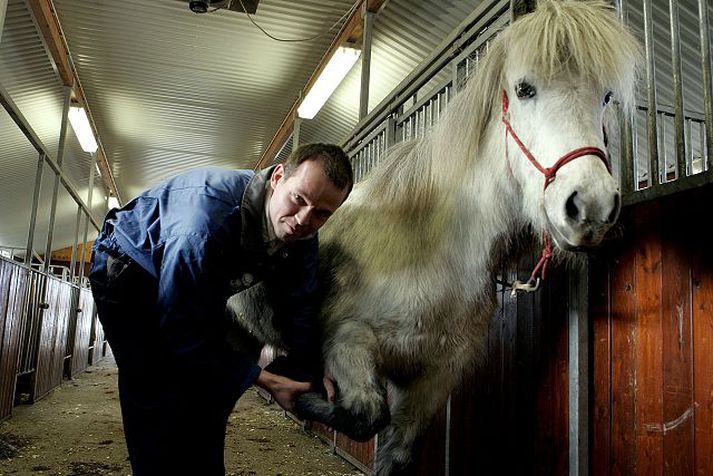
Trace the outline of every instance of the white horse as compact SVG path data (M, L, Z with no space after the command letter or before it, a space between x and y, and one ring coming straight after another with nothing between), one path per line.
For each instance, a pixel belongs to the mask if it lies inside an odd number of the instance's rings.
M633 36L620 24L609 2L543 1L536 11L517 20L495 39L468 85L453 99L443 117L425 137L397 145L357 188L320 233L320 252L327 292L322 309L325 365L339 386L338 399L333 405L314 392L300 398L298 413L311 419L321 421L359 440L367 439L387 425L380 437L375 470L377 475L395 474L409 464L412 444L463 377L483 356L489 321L495 310L494 271L504 248L526 228L542 239L546 258L552 253L563 255L597 246L619 215L620 194L605 155L605 114L614 96L624 108L631 107L640 48ZM254 315L241 322L262 342L281 343L263 326L270 320ZM231 299L238 314L261 302L259 295L252 304ZM385 381L393 386L390 404L385 402Z

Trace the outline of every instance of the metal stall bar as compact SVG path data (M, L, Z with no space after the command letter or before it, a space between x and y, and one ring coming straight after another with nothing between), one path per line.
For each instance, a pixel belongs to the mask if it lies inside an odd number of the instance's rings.
M647 94L648 109L647 114L647 129L649 168L650 187L657 185L659 176L658 155L657 123L656 112L657 107L655 85L655 68L652 9L652 0L644 0L644 21L646 62Z
M5 21L5 18L8 0L0 0L0 42L2 39L2 34Z
M432 54L428 57L394 89L394 93L385 98L365 117L358 122L350 136L343 143L345 149L349 150L356 144L362 141L363 137L370 133L374 124L379 124L395 111L395 107L403 105L406 100L411 97L436 74L444 68L451 60L480 31L491 23L494 17L498 17L509 8L509 0L485 0L450 34Z
M58 174L55 174L50 212L49 222L45 252L45 257L43 270L46 274L50 269L53 237L57 207L60 178ZM64 86L64 100L62 118L60 129L60 133L57 156L57 164L62 169L64 155L64 151L66 139L68 116L71 98L72 88Z
M84 202L75 189L71 181L57 163L51 156L48 151L17 106L11 98L8 92L0 84L0 103L6 110L13 120L33 146L44 158L44 159L54 172L59 175L61 183L70 194L73 199L86 213L96 229L100 230L100 224L92 214L90 209Z
M76 269L75 262L76 264L79 231L82 215L82 209L78 205L77 209L77 213L75 222L74 239L70 261L70 280L74 281Z
M361 78L360 97L359 110L359 119L365 117L368 113L369 90L371 57L372 36L374 17L374 13L367 9L367 2L363 2L363 33L362 37Z
M620 183L622 194L628 194L634 191L637 186L634 171L634 154L633 131L634 110L632 105L632 110L627 114L621 107L619 111L620 137ZM620 19L623 23L627 23L626 12L626 0L620 0L617 6Z
M84 277L85 261L87 257L87 242L89 222L90 215L87 215L83 234L82 249L82 253L80 258L79 283L80 288ZM89 185L88 194L88 203L91 208L95 172L95 154L92 152L92 159L90 167Z
M29 267L31 264L34 245L34 237L41 190L42 178L44 162L45 158L42 152L39 156L35 180L35 186L33 196L32 208L29 226L28 237L25 255L24 264Z
M678 0L669 0L671 40L671 49L673 65L673 73L675 112L674 124L676 152L675 156L677 171L677 178L680 179L687 176L687 163L685 151L684 122L683 93L682 78L681 55L679 23L679 15Z
M569 436L569 474L573 476L585 476L589 474L589 397L590 393L589 362L589 330L588 317L589 300L588 265L586 262L581 268L571 272L574 276L569 281L568 339L569 343L568 358L568 382Z
M699 22L700 26L699 30L701 53L701 66L703 79L705 124L706 158L703 168L705 170L710 170L713 157L713 89L711 77L711 60L710 37L707 0L698 0Z

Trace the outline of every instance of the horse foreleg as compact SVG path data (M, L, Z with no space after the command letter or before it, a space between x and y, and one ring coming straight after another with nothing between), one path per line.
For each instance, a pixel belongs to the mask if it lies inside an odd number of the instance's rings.
M456 380L451 373L423 374L418 379L407 386L393 386L391 394L392 399L391 408L391 423L387 429L379 435L379 443L375 463L375 476L390 476L410 474L409 468L414 441L426 428L436 413L446 402L449 395L455 386Z
M330 403L317 393L311 393L300 396L297 401L298 411L301 416L324 423L358 441L367 441L387 425L389 421L389 412L386 400L386 391L376 372L377 341L372 330L368 325L352 321L342 324L326 342L325 363L338 386L338 393L335 404Z

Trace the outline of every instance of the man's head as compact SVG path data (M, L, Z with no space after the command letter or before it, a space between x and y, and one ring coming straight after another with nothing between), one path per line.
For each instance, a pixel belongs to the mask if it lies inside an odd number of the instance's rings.
M282 164L278 164L270 179L272 194L269 205L269 215L278 239L288 242L304 238L315 233L327 220L348 196L353 184L352 168L347 155L339 146L328 144L308 144L300 147Z

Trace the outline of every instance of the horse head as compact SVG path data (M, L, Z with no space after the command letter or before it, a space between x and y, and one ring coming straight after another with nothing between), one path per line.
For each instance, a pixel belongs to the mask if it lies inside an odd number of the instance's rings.
M536 12L517 21L498 38L494 50L501 49L502 67L499 77L499 112L505 138L505 156L511 176L521 192L522 208L527 220L538 230L549 235L561 250L579 250L598 245L617 218L621 207L620 192L606 152L606 119L614 99L625 106L632 103L635 69L639 55L637 43L617 20L615 14L601 15L601 9L612 9L609 5L598 2L584 3L547 1L541 4Z

